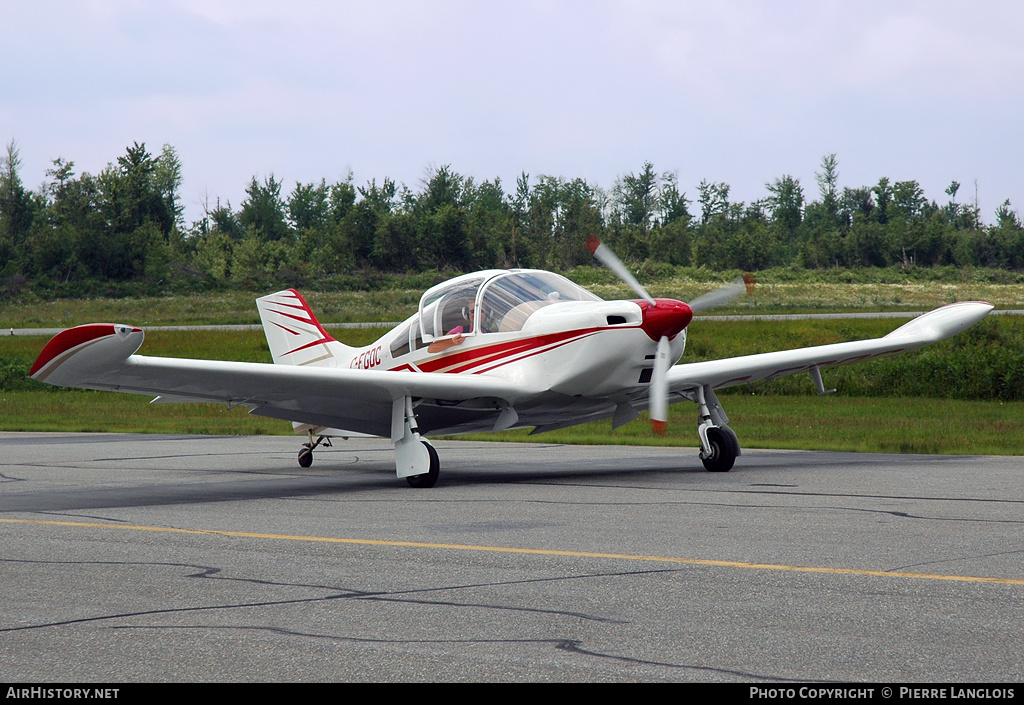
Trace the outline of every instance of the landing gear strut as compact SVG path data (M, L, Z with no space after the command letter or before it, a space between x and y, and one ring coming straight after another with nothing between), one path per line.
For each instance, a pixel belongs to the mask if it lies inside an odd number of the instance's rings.
M395 446L396 456L396 470L399 478L404 477L412 488L429 488L434 486L438 479L440 463L437 453L431 444L420 435L414 411L414 404L411 396L394 400L392 408L392 440Z
M733 466L738 455L742 454L736 433L728 426L728 418L710 386L705 386L696 389L695 395L700 411L700 424L698 430L701 446L699 456L706 470L712 472L728 472Z
M319 436L314 443L311 430L309 433L309 441L303 445L298 454L298 463L300 467L307 468L311 466L313 461L313 450L322 443L326 447L332 447L329 437Z

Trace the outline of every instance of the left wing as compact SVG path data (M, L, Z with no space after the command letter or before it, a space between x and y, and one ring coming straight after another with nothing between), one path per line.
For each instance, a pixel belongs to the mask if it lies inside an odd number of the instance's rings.
M252 407L252 413L322 427L331 427L382 436L391 436L393 402L406 396L454 402L488 398L511 405L529 392L500 378L477 375L446 375L400 371L384 371L156 357L135 355L145 336L141 328L117 324L89 324L62 331L47 344L30 371L31 378L54 385L159 396L162 401L214 402Z
M916 318L881 338L759 354L725 359L675 365L668 373L669 392L677 392L704 386L719 388L778 377L794 373L812 371L822 367L852 363L913 350L952 336L983 319L994 307L986 302L960 302L941 307Z

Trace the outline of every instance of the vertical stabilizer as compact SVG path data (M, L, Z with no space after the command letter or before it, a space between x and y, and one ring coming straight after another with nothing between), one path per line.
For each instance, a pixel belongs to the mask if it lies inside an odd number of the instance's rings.
M353 349L335 340L321 325L302 296L292 288L262 297L256 301L269 347L275 364L326 366L333 367L341 363L346 365Z

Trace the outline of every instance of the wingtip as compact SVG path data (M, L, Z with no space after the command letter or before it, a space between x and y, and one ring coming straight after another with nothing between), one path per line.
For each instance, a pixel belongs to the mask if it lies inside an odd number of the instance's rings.
M79 353L94 344L109 338L124 342L130 348L124 357L134 353L142 344L143 336L132 336L144 331L139 327L122 324L96 323L81 325L61 331L46 344L29 371L29 377L44 382L54 369L72 356L80 359Z

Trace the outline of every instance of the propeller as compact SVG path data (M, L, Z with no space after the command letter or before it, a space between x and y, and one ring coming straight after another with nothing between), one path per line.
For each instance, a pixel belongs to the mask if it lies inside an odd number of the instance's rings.
M598 261L615 274L648 304L644 311L644 329L653 339L657 335L658 341L649 390L649 409L652 431L659 435L664 435L667 429L668 407L668 385L667 376L672 364L670 357L670 340L690 322L693 313L723 305L751 291L754 285L753 276L745 275L723 287L703 295L688 303L664 299L656 300L648 293L614 252L592 234L586 241L586 246Z
M668 336L662 336L658 342L649 391L649 409L652 431L658 435L665 435L667 429L668 407L668 389L667 374L671 365L669 354L670 342Z
M752 275L747 274L734 280L725 286L702 295L687 303L694 313L724 305L743 295L751 293L754 285L754 279Z
M617 276L642 298L649 302L652 307L658 305L655 301L612 250L601 242L597 237L590 235L586 242L586 246L596 259Z

